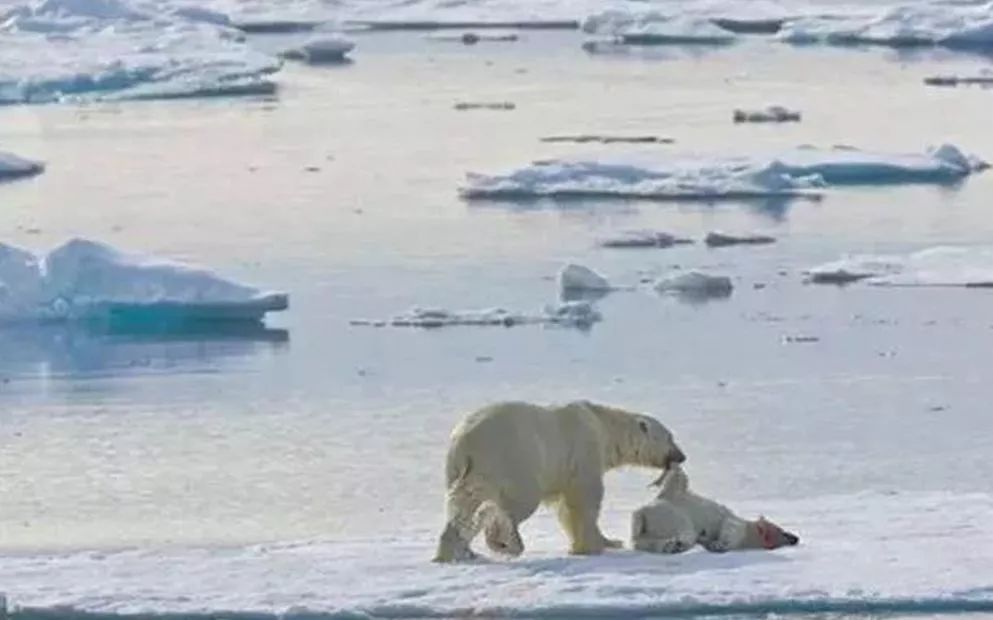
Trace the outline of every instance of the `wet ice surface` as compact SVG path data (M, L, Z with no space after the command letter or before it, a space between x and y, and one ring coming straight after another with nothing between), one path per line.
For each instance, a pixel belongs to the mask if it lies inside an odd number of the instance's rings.
M12 603L135 610L250 608L404 609L423 612L469 608L575 612L573 605L621 607L630 593L658 606L686 597L727 602L754 591L757 606L799 598L897 604L988 599L990 567L983 546L991 480L988 357L993 341L993 300L984 289L807 285L805 270L847 255L911 256L927 248L989 246L993 176L981 173L954 184L835 188L818 203L769 201L710 204L604 200L464 203L455 191L466 170L503 170L532 159L571 158L602 145L540 142L539 137L593 128L606 134L673 136L679 148L720 156L731 139L763 153L809 144L855 144L875 152L918 153L924 144L952 143L988 159L993 148L986 126L990 94L980 89L924 89L925 75L970 73L973 57L739 45L716 51L643 50L628 56L584 56L574 33L532 37L508 46L439 45L416 34L364 36L362 57L343 67L286 66L279 99L4 108L0 113L4 149L45 160L47 171L32 181L0 185L0 227L11 244L39 254L75 235L206 266L234 279L287 289L295 305L262 328L205 333L94 333L61 326L0 332L0 473L0 530L0 572ZM564 557L562 537L547 512L528 525L529 554L519 562L451 570L426 563L441 516L442 453L452 424L467 410L502 397L548 402L587 397L651 412L669 425L684 444L696 486L747 514L779 515L805 539L796 554L658 559L614 555L588 562ZM614 292L595 302L604 319L588 330L528 328L376 329L348 325L355 317L388 317L408 307L539 309L559 302L555 273L572 261L637 290ZM609 475L605 527L623 537L628 510L646 501L651 471ZM731 296L703 298L653 292L657 280L694 271L731 278ZM784 100L804 111L803 124L731 126L728 109ZM661 231L697 241L654 252L618 251L597 245L621 230ZM777 243L709 249L700 241L711 231L769 234ZM450 106L460 100L516 101L514 114L459 114ZM254 44L285 50L291 36ZM847 76L825 94L824 74ZM178 566L188 579L161 579ZM640 147L602 144L603 152Z

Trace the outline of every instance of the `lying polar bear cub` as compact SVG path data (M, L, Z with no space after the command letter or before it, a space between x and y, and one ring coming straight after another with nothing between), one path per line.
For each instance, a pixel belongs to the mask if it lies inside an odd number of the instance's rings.
M699 542L707 551L718 552L743 549L774 549L799 543L798 537L762 517L755 521L748 521L739 517L726 507L712 500L699 496L688 489L688 479L680 464L671 464L655 484L659 484L660 492L655 501L635 511L632 520L632 544L635 549L647 552L672 554L684 552Z

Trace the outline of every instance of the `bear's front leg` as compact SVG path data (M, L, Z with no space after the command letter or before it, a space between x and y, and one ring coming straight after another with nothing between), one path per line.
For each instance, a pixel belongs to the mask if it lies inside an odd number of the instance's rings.
M580 476L566 491L559 502L558 511L560 521L570 540L570 553L578 555L592 555L599 554L612 543L602 533L597 525L604 490L600 475Z

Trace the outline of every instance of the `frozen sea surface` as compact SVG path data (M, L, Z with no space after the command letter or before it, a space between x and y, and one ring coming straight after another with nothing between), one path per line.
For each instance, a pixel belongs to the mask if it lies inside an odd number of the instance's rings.
M0 186L0 225L5 242L38 256L74 237L95 239L288 291L295 304L261 327L157 333L52 326L0 330L0 588L27 619L92 612L237 616L237 612L443 615L473 609L522 615L729 613L989 611L990 403L989 351L993 350L993 296L978 287L808 286L806 270L847 255L909 257L932 247L984 248L993 240L993 175L975 174L956 183L832 186L821 201L656 202L641 200L464 202L456 192L466 170L507 170L528 161L676 151L717 155L791 152L799 144L854 144L872 153L923 153L921 145L950 143L983 157L993 153L988 90L925 88L928 74L975 74L979 59L942 50L809 48L750 41L715 49L642 48L617 55L585 55L580 32L557 32L499 45L441 45L416 33L362 34L354 64L326 67L287 63L275 98L90 103L0 108L3 149L46 161L45 175ZM671 427L686 450L696 488L747 515L766 514L798 531L802 546L772 554L568 557L553 516L542 510L526 527L527 555L516 561L446 568L428 562L442 517L443 454L451 427L466 411L504 397L553 403L583 397L650 412ZM588 330L545 328L372 329L348 324L355 317L387 317L411 307L537 309L559 302L555 272L566 263L578 263L638 290L618 290L595 302L603 318ZM698 241L714 230L768 233L777 243L712 249L699 242L649 251L619 251L598 245L623 230L651 230ZM657 472L632 470L608 475L604 528L624 538L629 511L652 497L647 485ZM728 276L734 293L705 299L651 292L655 280L690 272ZM804 111L803 124L734 126L729 111L783 101ZM542 135L671 135L676 144L611 145L541 142ZM451 109L459 100L514 101L513 112L468 114ZM249 37L255 49L285 49L305 36Z

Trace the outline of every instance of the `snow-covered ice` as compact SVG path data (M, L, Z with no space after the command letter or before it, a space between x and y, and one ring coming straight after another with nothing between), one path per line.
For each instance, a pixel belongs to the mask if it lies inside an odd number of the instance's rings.
M311 38L300 45L287 50L281 54L284 58L303 61L310 64L317 64L340 63L345 61L347 54L355 48L355 43L341 35L328 34Z
M624 197L658 199L735 199L765 197L812 196L821 188L834 185L921 183L943 183L956 181L989 166L981 160L965 154L955 146L946 144L921 154L878 153L846 147L823 149L804 147L767 157L674 156L637 154L574 160L543 160L503 175L468 174L460 193L468 199L485 198L521 199L545 197L573 198L590 197Z
M600 241L599 246L607 248L620 248L624 249L637 248L667 248L679 245L693 244L691 239L684 238L665 232L646 230L627 231Z
M0 151L0 181L9 180L37 175L44 171L44 164L36 161L26 159L12 153Z
M799 122L801 119L801 113L781 106L773 105L765 108L752 110L742 109L735 109L733 113L733 121L736 123L770 123Z
M836 45L882 45L898 47L913 46L941 46L955 48L977 48L993 46L993 3L965 2L919 2L880 8L875 14L810 16L787 21L777 36L782 40L800 44L822 43Z
M595 557L567 556L555 520L536 518L524 524L525 554L517 560L444 565L430 563L436 531L415 528L390 529L374 539L337 539L264 544L231 548L182 548L0 556L0 580L8 596L11 620L45 617L54 620L72 620L84 612L147 617L169 614L197 619L241 614L262 620L315 618L486 617L661 617L703 615L826 613L885 613L993 611L993 557L989 552L993 496L982 494L867 492L855 495L814 497L792 501L735 502L745 515L773 514L803 539L798 547L768 552L760 551L711 554L699 549L672 557L622 550ZM631 512L612 506L601 518L606 534L625 537Z
M286 294L263 292L253 287L227 280L206 270L193 268L168 261L123 253L107 245L87 240L74 239L53 250L43 257L0 243L0 321L91 321L117 323L179 323L191 321L259 321L267 312L283 310L289 305Z
M854 255L807 269L807 274L813 283L844 283L860 281L876 285L905 286L970 287L993 287L993 247L983 246L939 246L904 255Z
M226 25L225 17L209 10L158 3L129 4L121 0L35 0L14 4L0 16L0 104L54 102L68 100L143 99L272 93L276 85L267 77L280 68L280 60L249 48L240 32Z
M656 291L662 294L672 294L689 299L700 299L723 298L730 296L733 290L732 280L726 276L709 274L698 271L688 271L666 276L656 280L653 286Z
M349 322L354 326L434 328L458 326L493 326L512 327L522 325L547 325L585 329L602 320L601 314L588 301L576 300L546 306L538 312L524 312L510 311L498 307L476 310L451 310L440 308L429 308L415 307L406 312L388 319L357 319Z
M719 231L712 231L705 236L704 243L710 247L724 247L738 245L761 245L774 243L776 239L768 235L748 234L732 234Z

